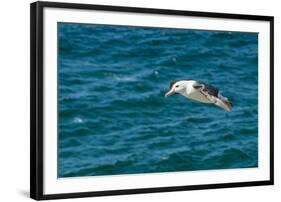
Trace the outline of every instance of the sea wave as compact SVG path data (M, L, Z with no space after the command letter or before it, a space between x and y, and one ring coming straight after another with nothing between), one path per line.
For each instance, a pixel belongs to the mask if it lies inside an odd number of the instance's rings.
M258 34L252 33L154 28L119 26L59 23L58 30L59 43L58 80L58 177L89 176L144 173L157 172L170 172L194 170L220 169L254 167L258 166L258 89ZM232 113L228 113L213 105L199 103L185 98L179 95L174 95L168 98L164 96L169 89L169 82L179 79L192 79L209 83L219 88L222 95L229 98L234 105Z

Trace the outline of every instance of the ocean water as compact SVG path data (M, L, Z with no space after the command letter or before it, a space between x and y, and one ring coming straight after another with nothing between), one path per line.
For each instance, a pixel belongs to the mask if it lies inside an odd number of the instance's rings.
M225 169L258 167L258 33L227 32L178 29L98 25L59 23L58 28L59 55L58 64L58 100L59 108L58 133L58 177L90 176L202 170L213 169ZM234 105L233 111L229 113L213 105L199 103L177 95L166 98L164 96L168 89L171 80L190 79L202 81L213 85L219 88L222 94L230 99Z

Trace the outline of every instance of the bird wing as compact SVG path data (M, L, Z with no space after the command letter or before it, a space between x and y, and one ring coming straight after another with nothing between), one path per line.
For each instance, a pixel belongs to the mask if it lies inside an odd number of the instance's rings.
M221 96L219 96L219 90L216 88L208 84L196 82L197 83L193 84L193 87L198 90L212 103L220 107L229 112L232 110L232 106L231 102L230 102L225 98Z
M213 96L218 97L218 94L219 90L213 86L202 82L196 82L197 83L193 84L193 87L198 90L200 90L200 91L202 94L207 95L207 94Z

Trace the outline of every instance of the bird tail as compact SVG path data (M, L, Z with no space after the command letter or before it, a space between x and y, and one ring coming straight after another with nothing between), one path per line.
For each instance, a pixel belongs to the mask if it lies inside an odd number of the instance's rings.
M227 98L220 95L217 99L215 103L214 104L220 107L229 112L233 111L232 110L233 105Z

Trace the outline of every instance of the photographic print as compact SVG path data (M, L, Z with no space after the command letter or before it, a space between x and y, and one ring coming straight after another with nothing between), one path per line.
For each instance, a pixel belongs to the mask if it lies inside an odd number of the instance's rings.
M268 16L144 8L50 2L35 2L31 4L30 33L30 86L30 197L37 200L177 191L267 185L274 184L273 111L274 17Z
M59 177L67 177L172 172L217 169L252 168L258 166L258 33L143 27L102 25L69 23L58 23L58 61L59 139Z

